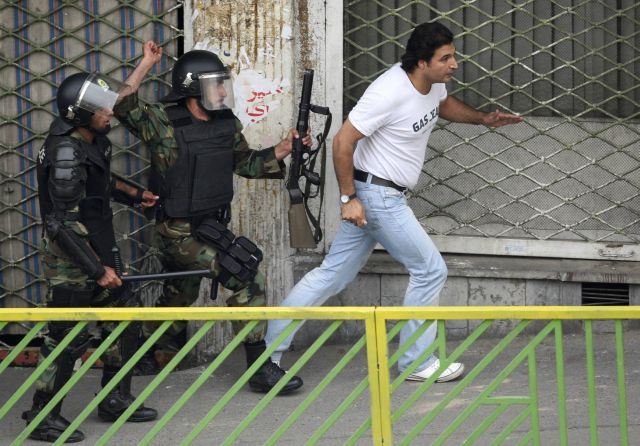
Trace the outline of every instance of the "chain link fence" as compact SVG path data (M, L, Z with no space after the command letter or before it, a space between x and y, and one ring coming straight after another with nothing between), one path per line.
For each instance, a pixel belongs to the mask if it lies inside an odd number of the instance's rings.
M344 38L344 113L345 117L371 81L399 59L414 25L437 19L454 31L460 67L448 88L450 94L486 112L499 108L525 116L525 123L491 130L484 127L449 123L441 120L431 137L421 179L410 199L411 207L430 234L464 240L464 249L472 253L479 240L518 239L540 244L551 241L637 245L640 240L640 106L640 6L634 1L531 0L527 1L455 1L364 0L345 2ZM549 252L548 256L563 256L563 252Z
M37 197L36 158L49 126L57 112L55 101L57 86L65 77L80 71L98 71L123 81L141 58L143 42L152 38L161 44L167 57L154 69L140 91L140 96L151 100L168 92L171 66L182 51L182 3L168 0L144 0L124 2L114 0L52 1L5 1L0 4L0 307L30 307L43 303L46 292L38 256L41 228ZM151 241L150 223L140 212L114 204L114 223L124 262L134 270L143 262ZM112 171L145 186L149 164L148 153L138 140L121 127L117 126L109 134L114 150Z

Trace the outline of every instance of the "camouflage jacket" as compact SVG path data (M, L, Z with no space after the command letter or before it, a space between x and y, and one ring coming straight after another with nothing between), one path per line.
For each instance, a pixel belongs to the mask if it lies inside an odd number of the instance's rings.
M164 177L167 171L177 160L179 151L173 128L169 120L163 104L142 104L135 94L126 98L115 107L114 111L116 116L122 124L142 141L144 142L150 151L152 164L159 174ZM234 139L234 171L237 175L247 178L264 178L283 179L285 164L275 158L275 151L273 147L258 151L250 149L247 142L242 133L242 125L236 117L236 126L237 130Z
M152 164L157 173L164 177L167 171L178 160L179 148L172 127L166 112L164 104L143 104L135 94L127 97L114 108L114 113L119 121L148 147ZM242 125L236 117L236 131L233 144L235 174L247 178L280 179L284 178L285 166L284 161L278 161L275 156L275 149L271 147L260 151L250 149L242 131ZM184 220L174 219L166 221L157 228L161 234L171 237L190 234L190 224Z

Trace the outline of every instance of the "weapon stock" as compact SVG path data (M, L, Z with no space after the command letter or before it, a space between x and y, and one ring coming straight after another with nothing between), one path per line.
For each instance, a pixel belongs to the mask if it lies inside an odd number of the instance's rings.
M304 73L301 98L296 129L301 138L294 139L289 174L286 185L290 199L290 206L288 214L290 233L290 247L295 248L315 248L322 237L322 232L319 223L322 201L322 195L324 176L313 171L317 154L325 148L326 139L331 123L331 113L327 107L322 107L310 104L313 81L314 71L307 68ZM301 139L308 133L310 112L326 115L325 129L322 134L318 135L318 148L314 150L304 144ZM317 218L313 216L308 206L308 199L315 197L320 193L320 204ZM300 190L300 178L305 178L305 191ZM318 188L314 195L310 193L312 185ZM320 169L324 170L324 158ZM313 233L311 225L314 229Z

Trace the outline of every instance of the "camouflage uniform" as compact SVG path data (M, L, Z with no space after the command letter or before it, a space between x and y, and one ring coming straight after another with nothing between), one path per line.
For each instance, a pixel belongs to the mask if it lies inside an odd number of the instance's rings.
M117 307L138 305L126 286L116 289L106 289L96 285L88 285L89 278L72 258L67 255L56 242L52 241L45 234L41 243L41 256L44 275L48 286L48 290L46 300L47 306L51 306L53 287L64 286L75 288L79 290L90 290L92 294L91 307ZM120 336L105 352L101 358L104 365L118 370L123 364ZM49 393L54 390L54 384L58 368L58 361L54 361L38 379L35 384L37 389ZM89 233L84 224L77 220L63 220L64 225L70 228L89 243ZM46 335L39 356L39 362L43 361L47 353L53 350L59 342ZM100 323L99 327L103 340L115 329L116 323ZM102 259L102 263L113 266L113 259ZM81 139L81 135L76 131L69 135L77 139ZM70 216L79 213L79 209L76 207L69 212ZM110 233L103 236L114 240L113 231L112 226ZM110 153L104 157L108 166ZM68 324L72 325L76 323L55 322L58 324ZM84 199L87 193L83 192L80 199Z
M163 179L167 171L178 159L179 150L172 125L162 104L142 105L134 95L119 103L114 111L118 119L131 131L146 144L150 151L152 167ZM215 278L219 272L216 263L217 252L214 247L198 240L192 236L192 228L189 220L169 218L156 225L159 247L169 269L173 271L186 270L211 269ZM279 179L284 177L284 163L276 159L273 150L263 150L261 156L256 155L261 152L250 149L243 135L241 122L236 119L236 131L233 144L234 173L246 178L266 178ZM221 285L234 292L225 303L230 306L262 306L266 304L264 275L259 271L250 283L241 283L232 277ZM167 281L164 294L158 301L157 306L191 306L198 297L200 281L198 277ZM256 342L264 339L267 324L262 320L246 338L246 342ZM185 323L174 323L170 333L175 335L184 331ZM234 329L237 333L248 322L238 321L233 323Z

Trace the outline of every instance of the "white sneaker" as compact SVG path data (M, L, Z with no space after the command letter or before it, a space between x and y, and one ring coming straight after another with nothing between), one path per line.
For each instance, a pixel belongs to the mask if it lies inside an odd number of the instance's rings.
M454 362L445 369L436 380L436 382L446 382L454 380L462 375L464 371L464 364L460 363ZM425 369L421 371L411 374L405 379L408 381L418 381L422 382L427 380L437 371L440 366L440 360L436 359L434 363Z

